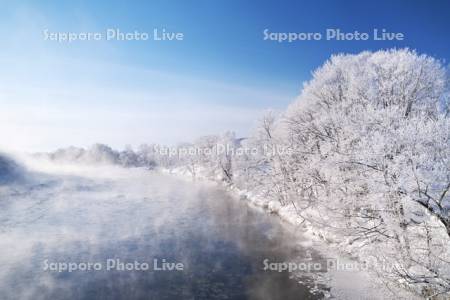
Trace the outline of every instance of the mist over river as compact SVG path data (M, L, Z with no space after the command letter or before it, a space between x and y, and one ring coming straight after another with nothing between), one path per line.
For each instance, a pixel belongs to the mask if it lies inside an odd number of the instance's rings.
M2 183L0 190L0 291L1 299L318 299L323 297L310 273L264 270L264 260L272 262L287 262L304 259L307 254L312 260L319 260L317 253L302 246L294 229L278 219L231 196L225 191L211 184L185 181L166 175L141 169L101 168L66 170L56 173L30 173L23 176L19 167L13 165L2 171L13 176Z

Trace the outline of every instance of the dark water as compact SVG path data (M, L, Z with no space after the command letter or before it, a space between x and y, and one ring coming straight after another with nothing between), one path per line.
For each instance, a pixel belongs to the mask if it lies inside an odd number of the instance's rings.
M280 224L278 219L229 196L218 188L199 183L189 183L171 177L135 170L115 172L93 179L73 176L55 179L36 179L42 183L0 189L0 264L0 299L321 299L323 294L310 292L314 283L308 274L300 274L263 270L265 258L272 262L294 261L305 257L306 249L298 244L300 238L289 226ZM102 266L99 270L76 270L71 272L45 268L53 263L71 263L77 264L91 262ZM116 259L124 263L147 263L150 270L106 270L108 260ZM160 266L163 261L183 264L183 271L153 270L155 258ZM318 261L317 254L312 251L312 258Z

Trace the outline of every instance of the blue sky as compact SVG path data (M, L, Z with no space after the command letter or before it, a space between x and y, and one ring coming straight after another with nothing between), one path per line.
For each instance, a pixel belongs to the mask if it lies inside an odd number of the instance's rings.
M0 134L10 138L1 140L0 148L40 151L71 145L87 146L95 142L102 142L120 148L127 144L135 145L152 142L173 143L191 140L198 136L232 130L241 135L247 135L263 111L269 108L282 110L298 95L303 81L308 80L312 71L333 54L343 52L350 53L396 47L408 47L448 62L450 50L448 35L450 7L450 1L290 1L141 1L34 1L24 2L5 1L0 12L1 49L0 54ZM371 32L376 28L405 34L404 41L301 41L281 43L263 40L263 30L268 28L270 32L323 32L328 28L339 28L344 32ZM151 32L155 29L184 33L184 41L79 41L61 43L43 40L43 32L46 28L51 32L103 32L108 28L117 28L124 32L132 31Z

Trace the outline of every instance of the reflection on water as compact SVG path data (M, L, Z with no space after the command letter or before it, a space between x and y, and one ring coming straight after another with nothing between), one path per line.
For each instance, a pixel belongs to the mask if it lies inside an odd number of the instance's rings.
M248 206L243 202L230 197L219 189L203 184L190 183L162 175L138 170L131 170L107 177L93 179L66 176L60 179L42 179L40 185L19 186L8 189L0 189L0 264L0 299L320 299L322 294L313 294L309 286L298 282L299 278L287 272L264 271L263 259L274 261L288 261L305 257L305 250L297 243L299 237L276 219ZM51 262L102 262L102 270L63 272L44 270L44 260ZM119 259L123 262L146 262L151 266L149 271L136 270L130 271L106 270L106 259ZM153 271L153 259L184 263L184 271Z

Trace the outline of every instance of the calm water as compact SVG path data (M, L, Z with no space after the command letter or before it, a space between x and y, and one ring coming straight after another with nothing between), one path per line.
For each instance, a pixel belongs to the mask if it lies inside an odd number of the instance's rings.
M141 170L107 172L94 178L79 176L36 176L32 182L0 188L0 299L321 299L323 294L310 292L314 283L308 274L296 274L263 270L265 258L273 262L294 261L305 257L307 250L297 242L302 239L288 225L282 225L278 219L229 196L218 188L201 183L191 183L170 177ZM45 260L49 263L69 263L96 262L102 265L102 270L63 272L45 269ZM106 271L107 259L118 259L122 262L148 263L150 270ZM168 262L183 263L184 271L154 271L153 266L155 258L160 264L164 258ZM313 260L319 260L317 254L312 250Z

